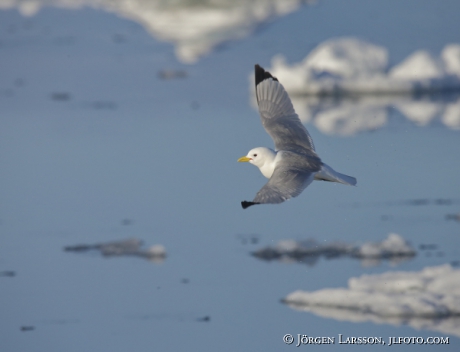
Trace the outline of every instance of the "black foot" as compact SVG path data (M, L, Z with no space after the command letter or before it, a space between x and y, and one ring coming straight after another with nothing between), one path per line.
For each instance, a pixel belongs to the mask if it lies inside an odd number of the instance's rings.
M243 209L245 209L253 205L259 204L261 203L254 202L242 201L241 204Z

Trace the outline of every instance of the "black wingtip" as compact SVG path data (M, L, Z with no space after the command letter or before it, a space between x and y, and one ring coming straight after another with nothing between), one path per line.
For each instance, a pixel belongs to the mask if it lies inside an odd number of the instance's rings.
M259 204L261 203L254 202L242 201L241 204L243 209L245 209L253 205Z
M271 78L276 81L278 81L278 79L270 74L270 72L264 70L260 65L256 64L255 67L255 84L256 86L263 81L267 79Z

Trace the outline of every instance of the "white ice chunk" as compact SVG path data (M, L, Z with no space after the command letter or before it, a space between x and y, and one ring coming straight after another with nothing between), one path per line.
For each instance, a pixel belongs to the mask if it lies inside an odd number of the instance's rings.
M361 259L375 259L373 260L387 259L391 260L398 259L410 258L416 255L416 251L398 234L390 233L386 239L380 242L371 243L371 242L358 246L341 242L333 242L319 243L313 239L298 241L290 239L280 241L273 247L266 247L253 252L253 255L261 259L270 260L276 259L286 261L286 259L293 259L290 261L296 261L305 262L305 259L315 257L324 256L329 258L333 257L348 256Z
M419 80L435 78L440 78L444 76L445 72L440 61L436 59L429 53L423 50L419 50L411 55L398 65L394 66L389 72L389 77L394 79L409 80Z
M371 243L366 243L359 247L354 253L355 256L365 258L386 258L398 256L412 256L416 254L415 250L399 235L394 233L390 233L387 238L387 239L381 242Z
M288 65L282 56L277 55L273 58L270 72L279 79L289 93L298 94L365 94L426 92L444 90L460 89L460 45L452 44L445 47L439 58L423 50L416 51L396 66L388 68L388 53L386 48L354 38L336 38L324 42L310 52L301 62Z
M314 312L319 315L341 320L356 321L372 321L380 323L401 324L405 323L415 327L440 331L460 335L460 269L455 269L448 265L427 267L417 272L387 272L382 274L368 275L349 279L347 288L324 289L312 292L304 291L296 291L288 295L284 300L287 304L296 309Z
M128 238L130 239L93 244L83 244L72 246L63 247L65 251L82 252L93 250L98 250L104 256L110 257L127 256L137 256L159 262L163 261L166 256L166 248L162 245L156 245L152 246L147 249L142 248L143 243L140 239L134 238Z
M448 73L460 76L460 44L450 44L445 47L441 53L441 57L443 61L444 61L445 69Z
M272 67L268 69L283 85L290 95L296 111L303 122L313 122L319 130L327 134L352 135L358 132L379 129L387 123L389 110L395 108L410 120L420 126L424 126L439 118L447 127L457 129L460 125L460 105L450 102L446 99L430 99L426 94L445 92L460 91L460 44L449 44L442 51L439 57L435 56L424 50L417 51L395 66L388 68L388 53L385 48L354 38L336 38L324 42L314 49L299 63L288 64L282 55L273 56ZM328 105L323 102L327 97L331 103ZM251 76L251 89L253 89L253 80Z
M127 18L140 24L156 39L173 43L178 59L186 63L193 63L203 56L209 53L217 46L228 41L241 39L251 34L258 26L273 19L295 11L304 3L315 2L310 0L215 0L211 1L201 0L173 0L167 1L159 0L27 0L6 0L0 2L0 9L18 8L23 16L32 16L45 6L52 6L69 9L78 9L86 6L113 13L123 18Z
M388 53L386 48L376 45L352 37L348 38L331 39L321 44L308 55L303 62L304 66L317 72L327 72L331 74L345 78L353 78L366 77L378 74L386 70L388 63Z

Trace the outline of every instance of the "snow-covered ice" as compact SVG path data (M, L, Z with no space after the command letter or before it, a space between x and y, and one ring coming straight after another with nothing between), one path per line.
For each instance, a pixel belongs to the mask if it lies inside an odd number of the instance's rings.
M389 68L389 55L386 48L352 37L329 39L316 48L299 63L288 65L282 55L278 55L273 58L270 72L280 80L288 91L293 94L327 95L348 94L417 93L440 91L460 90L460 44L448 44L443 50L438 58L423 50L417 51L395 66Z
M300 62L289 65L281 54L272 59L272 67L268 69L283 85L289 93L297 113L303 122L311 122L321 131L328 134L352 135L358 132L379 129L387 124L390 109L396 109L409 120L418 125L423 126L438 118L446 127L460 130L460 44L447 44L438 57L423 50L416 51L400 63L390 67L389 62L389 54L386 48L351 37L331 39L319 45Z
M139 256L155 262L162 262L166 256L166 251L164 246L160 245L154 245L146 249L142 248L143 243L141 240L134 238L129 239L93 244L83 244L63 247L65 251L84 252L91 250L97 250L104 256L108 257L119 256Z
M416 255L415 249L411 246L399 235L391 232L386 239L380 242L368 242L361 245L354 245L341 242L333 242L322 244L312 239L299 241L291 240L283 240L279 242L273 247L268 246L260 249L252 253L255 257L266 260L278 260L286 262L302 262L313 265L320 256L331 258L346 256L361 259L364 266L376 265L383 259L387 259L393 264L397 264L401 261L411 258Z
M455 269L448 265L427 267L417 272L408 272L398 271L350 278L346 288L330 288L311 292L298 290L286 296L283 301L294 309L312 312L318 315L344 321L360 322L369 321L396 325L407 324L418 329L429 329L460 336L460 269Z
M380 242L369 242L362 245L355 249L352 253L353 256L360 258L388 258L400 256L414 256L416 253L414 249L399 235L394 233L390 233L384 241Z
M262 24L295 11L304 3L315 2L314 0L217 0L210 1L202 0L193 1L181 0L168 1L156 0L147 1L139 0L0 0L0 9L6 9L17 8L23 16L34 16L42 7L51 6L68 9L79 9L85 7L90 7L107 11L140 24L156 39L173 43L176 49L176 55L182 62L193 63L203 56L207 55L217 46L227 41L241 39L251 34L256 28Z

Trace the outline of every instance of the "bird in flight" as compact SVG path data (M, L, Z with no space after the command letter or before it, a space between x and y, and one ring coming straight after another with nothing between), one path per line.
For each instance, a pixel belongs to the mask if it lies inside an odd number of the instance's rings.
M237 162L248 162L258 167L263 175L270 180L261 188L252 201L242 201L241 204L244 209L256 204L278 204L298 195L314 180L318 180L341 183L347 185L356 185L357 182L355 178L337 172L321 161L315 150L312 138L295 112L290 98L278 79L258 65L255 65L255 75L256 95L262 124L275 143L275 150L264 147L260 147L250 150L246 156L239 158Z

